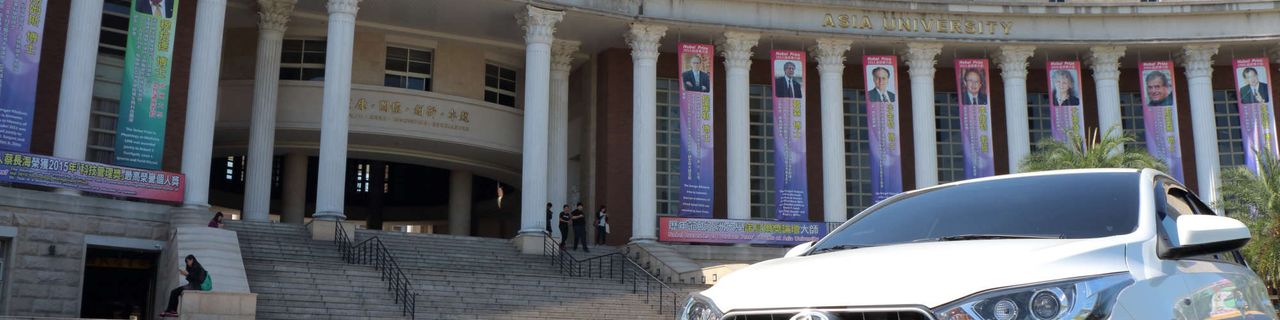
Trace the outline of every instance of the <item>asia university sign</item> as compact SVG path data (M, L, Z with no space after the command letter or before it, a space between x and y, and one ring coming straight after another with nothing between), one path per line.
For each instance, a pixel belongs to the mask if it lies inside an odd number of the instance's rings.
M932 33L955 34L963 34L979 36L983 35L1000 37L1010 35L1014 26L1014 22L1009 20L998 20L978 19L956 15L932 15L920 13L890 12L856 12L854 13L826 13L821 20L821 25L823 29L883 31L888 32L907 34L923 34Z

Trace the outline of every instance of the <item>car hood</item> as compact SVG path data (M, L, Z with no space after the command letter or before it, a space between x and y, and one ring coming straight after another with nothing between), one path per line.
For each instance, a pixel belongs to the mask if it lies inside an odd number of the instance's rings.
M714 301L719 309L725 312L748 309L799 308L905 305L916 305L933 308L985 290L1076 277L1127 271L1124 244L1115 237L1090 239L1014 239L935 242L901 244L845 250L808 256L777 259L761 262L730 274L702 294Z

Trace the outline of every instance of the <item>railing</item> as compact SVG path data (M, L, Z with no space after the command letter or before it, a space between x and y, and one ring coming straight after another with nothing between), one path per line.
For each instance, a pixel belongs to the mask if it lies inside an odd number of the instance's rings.
M639 294L642 289L645 295L645 302L657 305L659 314L670 312L674 316L678 317L680 301L684 297L680 291L675 290L622 253L612 253L584 259L578 259L560 248L559 244L550 234L545 232L544 255L552 258L551 263L557 266L560 273L568 276L577 277L607 279L615 279L621 284L632 284L632 294Z
M413 319L415 318L417 293L413 289L408 277L404 273L396 261L379 238L375 236L355 244L346 234L345 229L340 222L335 224L335 236L334 240L344 261L352 264L371 265L380 271L381 279L387 282L389 291L394 293L396 303L402 304L402 315L406 315Z

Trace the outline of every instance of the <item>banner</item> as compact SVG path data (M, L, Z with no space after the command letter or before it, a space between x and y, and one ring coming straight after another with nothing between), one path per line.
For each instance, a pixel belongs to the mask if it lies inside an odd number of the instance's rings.
M866 113L870 147L871 185L873 202L879 202L903 191L898 121L898 101L896 81L896 56L864 56L863 62L866 87Z
M1236 80L1239 108L1240 121L1246 166L1254 173L1259 173L1258 152L1268 152L1274 157L1280 155L1277 144L1275 119L1269 82L1269 62L1264 58L1234 59L1233 64L1234 76Z
M965 173L965 179L985 177L994 175L994 157L992 147L992 136L990 124L990 104L988 59L955 59L955 67L959 91L959 104L961 119L961 136L964 153Z
M1174 69L1174 63L1170 61L1141 62L1140 70L1143 92L1143 112L1147 151L1152 156L1165 162L1169 169L1168 173L1180 182L1184 183L1178 122L1176 97L1174 90L1176 83Z
M29 151L42 39L46 4L46 0L2 0L0 4L0 41L0 149L25 152Z
M0 153L0 182L30 184L58 188L72 189L96 193L179 203L183 201L185 178L182 174L137 169L16 152L5 151Z
M130 18L125 63L115 149L115 163L125 166L158 170L162 161L166 120L169 96L171 67L176 20L179 0L133 0Z
M830 231L826 222L800 222L745 220L705 219L670 217L659 217L659 241L668 242L748 244L763 244L794 245L806 242L819 240Z
M714 188L714 162L712 90L714 46L706 44L681 43L678 47L681 87L680 91L681 179L679 217L712 218Z
M1079 61L1049 61L1047 67L1048 80L1050 91L1051 130L1053 139L1066 143L1071 143L1070 133L1073 132L1082 139L1086 139L1084 126L1083 107L1081 93L1081 83Z
M806 154L805 137L805 103L803 97L805 90L804 68L806 57L803 51L793 51L773 50L771 54L772 73L774 80L773 94L775 183L776 220L802 221L808 219L807 198L807 183L805 167Z

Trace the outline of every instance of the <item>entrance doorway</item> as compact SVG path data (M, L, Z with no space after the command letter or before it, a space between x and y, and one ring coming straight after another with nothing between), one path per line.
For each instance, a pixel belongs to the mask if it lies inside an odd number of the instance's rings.
M151 319L161 307L152 305L155 293L153 289L155 285L159 253L136 250L92 246L87 249L81 312L80 317L89 318L118 319Z

